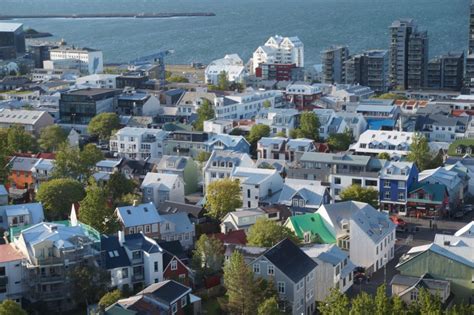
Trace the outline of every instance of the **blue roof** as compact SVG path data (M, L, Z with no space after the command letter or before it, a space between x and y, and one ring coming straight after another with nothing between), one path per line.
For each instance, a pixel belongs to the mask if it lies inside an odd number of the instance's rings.
M384 127L388 127L392 128L395 127L396 121L392 119L367 119L368 127L369 130L380 130Z

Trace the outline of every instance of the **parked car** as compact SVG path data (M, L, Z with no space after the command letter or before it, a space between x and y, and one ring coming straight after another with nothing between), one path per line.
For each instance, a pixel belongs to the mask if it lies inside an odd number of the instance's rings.
M466 204L468 205L464 205L463 208L464 213L468 213L472 211L474 210L472 209L474 209L472 204Z
M395 215L391 215L393 216L390 216L391 221L396 225L396 231L401 232L405 232L407 229L407 224L404 220L400 218Z
M462 219L464 215L465 214L461 211L459 211L455 213L454 216L455 219Z

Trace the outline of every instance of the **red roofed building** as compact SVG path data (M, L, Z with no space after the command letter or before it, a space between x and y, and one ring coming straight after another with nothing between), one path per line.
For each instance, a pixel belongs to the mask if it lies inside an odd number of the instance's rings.
M224 245L230 244L241 245L246 245L247 243L246 235L244 230L236 230L226 233L228 234L220 233L212 234L211 236L216 238L220 240Z

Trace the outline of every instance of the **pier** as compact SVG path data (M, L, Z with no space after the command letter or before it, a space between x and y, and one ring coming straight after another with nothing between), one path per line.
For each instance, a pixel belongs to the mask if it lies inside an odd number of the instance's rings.
M25 19L43 19L66 18L70 19L101 18L139 18L148 19L159 18L182 17L204 17L215 16L215 13L209 12L192 12L188 13L107 13L75 14L42 14L20 15L0 15L0 20Z

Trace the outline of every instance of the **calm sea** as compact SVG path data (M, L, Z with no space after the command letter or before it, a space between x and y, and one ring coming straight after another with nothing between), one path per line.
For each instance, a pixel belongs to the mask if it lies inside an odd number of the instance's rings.
M430 55L435 56L449 51L466 49L468 34L468 7L471 0L0 0L0 13L5 14L51 13L130 12L190 12L203 11L216 13L216 17L201 17L158 19L95 19L79 20L63 19L21 20L26 26L53 33L57 39L63 38L72 44L102 49L106 62L127 61L163 49L172 49L176 51L167 61L171 63L208 62L229 53L237 53L247 61L253 50L271 35L297 36L305 43L305 57L307 65L319 62L321 50L333 44L347 44L353 53L368 49L386 49L388 45L388 27L395 18L408 17L416 19L420 28L428 30L430 38Z

